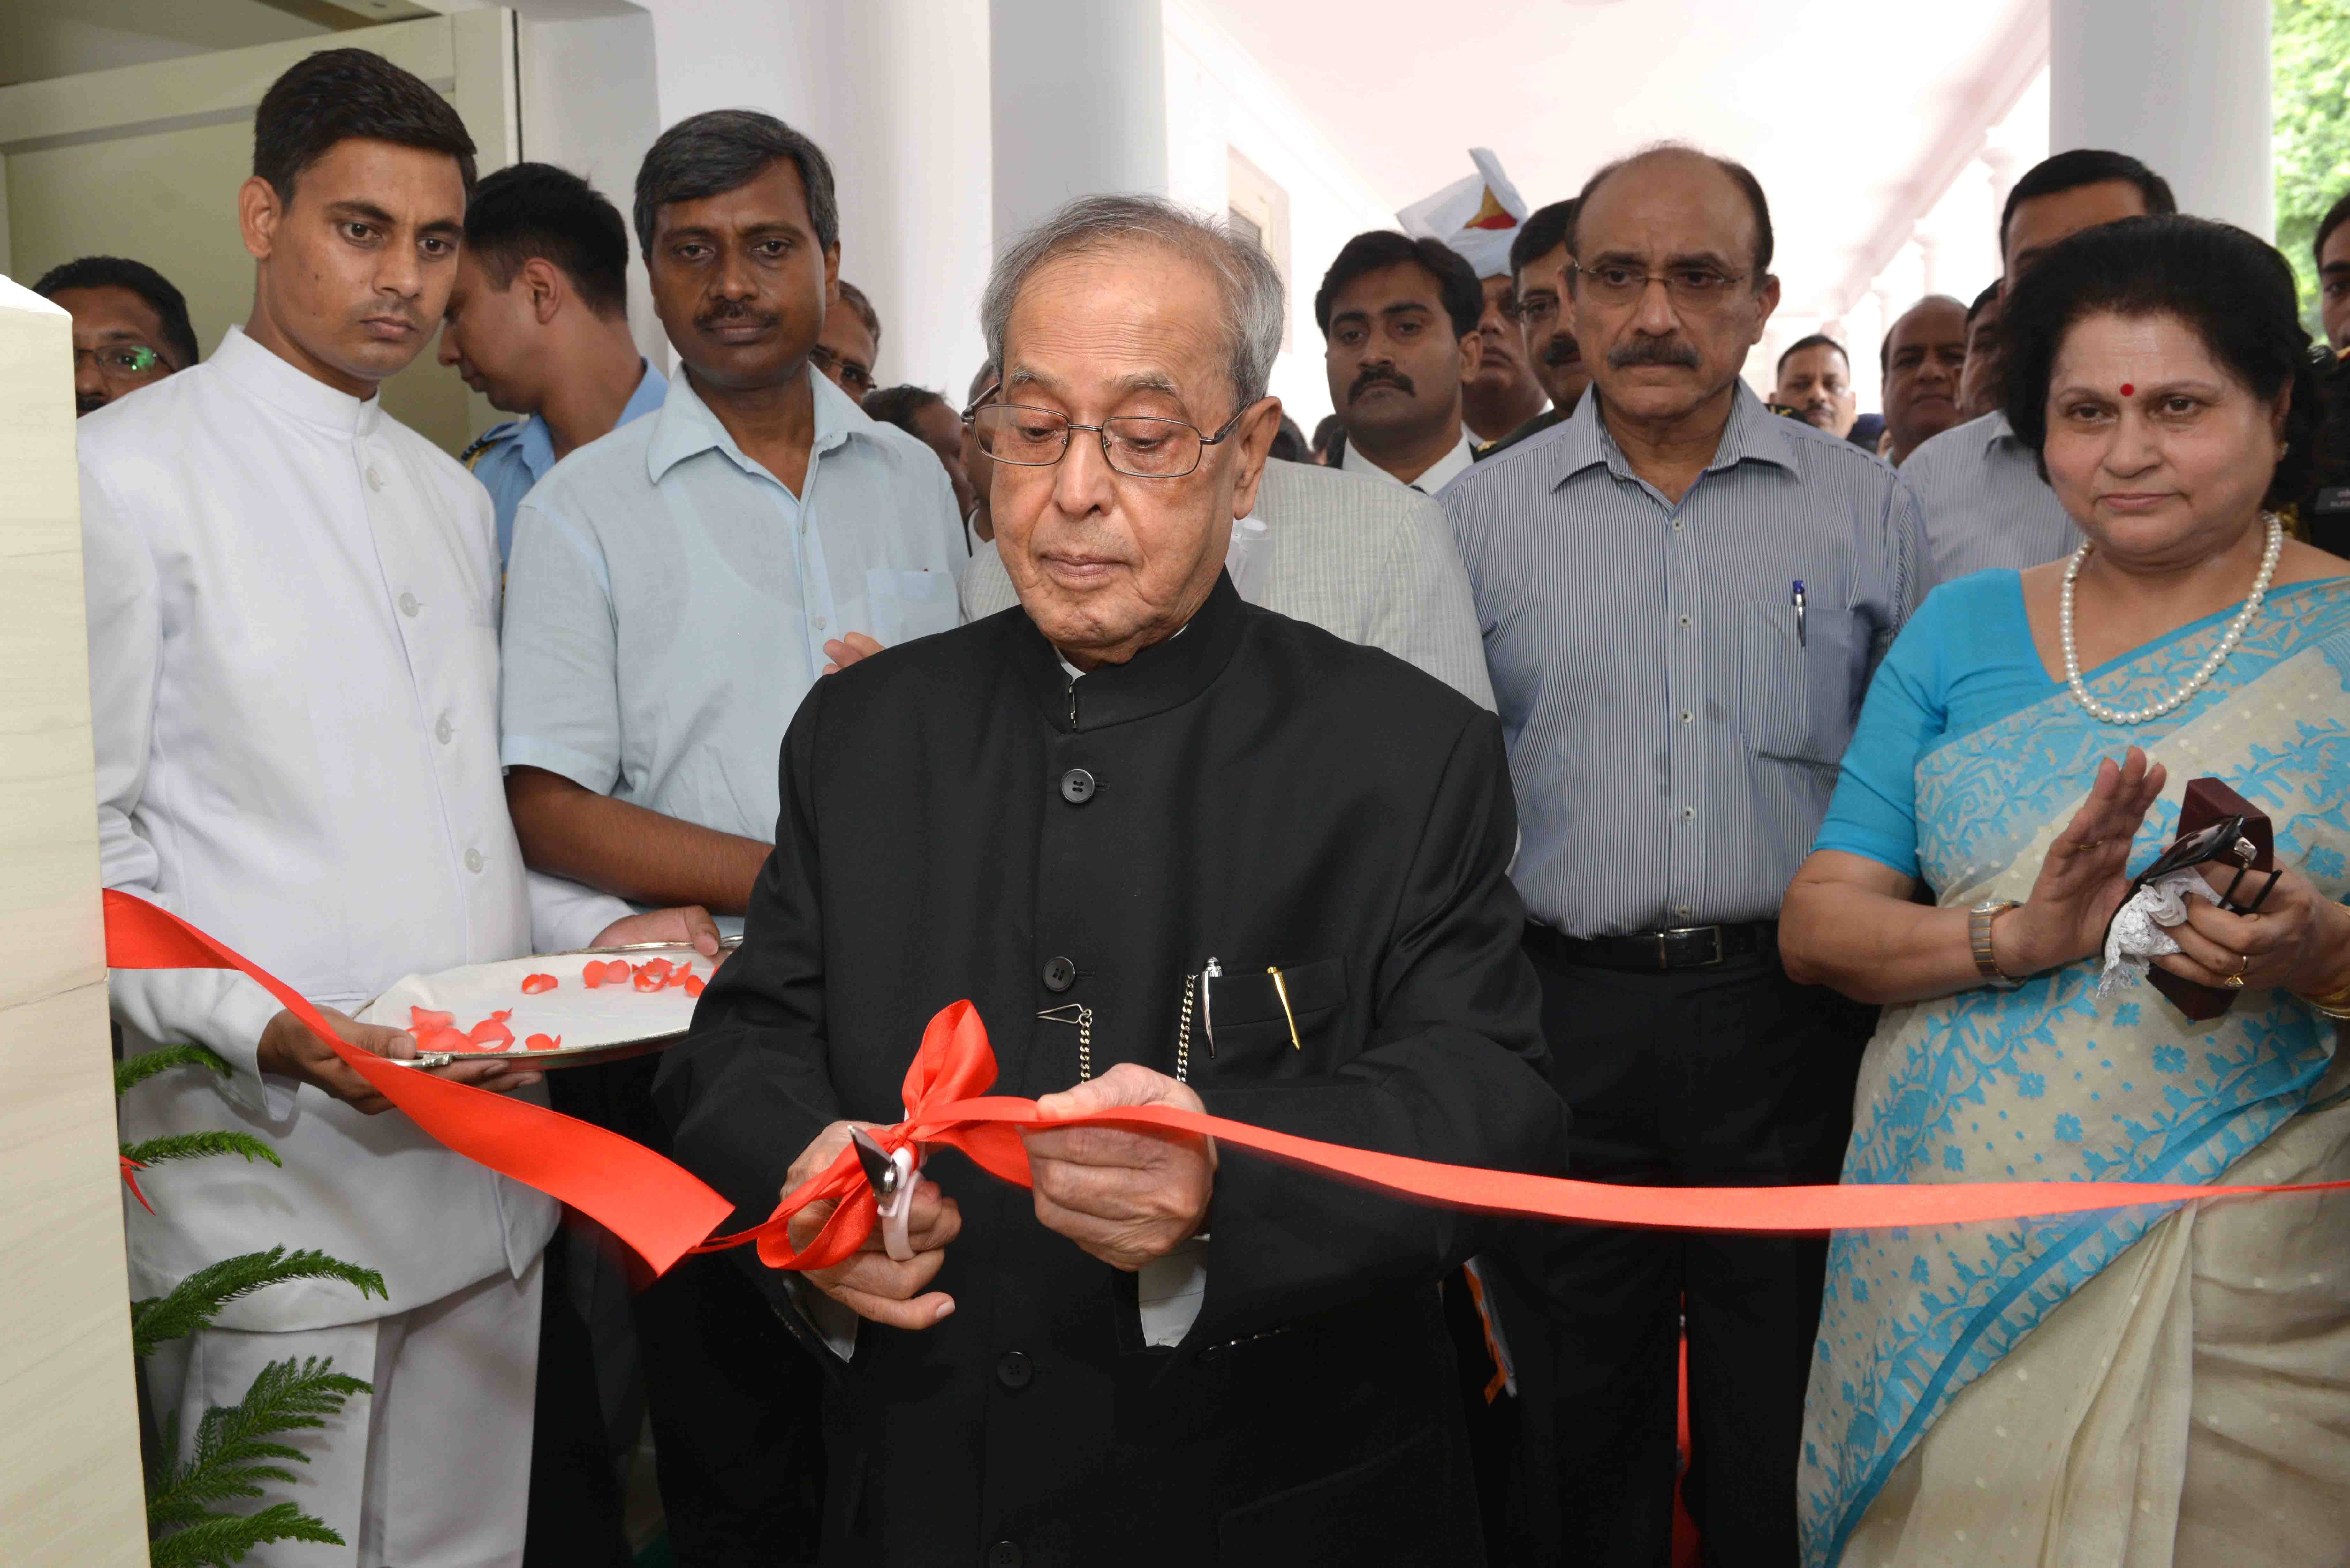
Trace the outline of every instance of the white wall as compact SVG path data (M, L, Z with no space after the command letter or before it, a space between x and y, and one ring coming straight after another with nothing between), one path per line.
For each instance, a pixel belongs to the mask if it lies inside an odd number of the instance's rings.
M629 219L637 168L661 124L654 68L656 47L652 18L641 10L619 9L609 16L548 19L524 13L517 41L522 158L557 165L581 175ZM631 326L639 348L666 373L674 360L652 308L644 268L631 231L629 301Z
M1361 177L1232 36L1180 0L1166 0L1169 193L1179 201L1219 215L1227 207L1227 148L1236 151L1282 187L1289 198L1289 316L1284 351L1277 359L1271 388L1306 435L1332 409L1324 367L1323 340L1313 318L1312 301L1324 272L1346 239L1367 229L1397 227L1397 222Z

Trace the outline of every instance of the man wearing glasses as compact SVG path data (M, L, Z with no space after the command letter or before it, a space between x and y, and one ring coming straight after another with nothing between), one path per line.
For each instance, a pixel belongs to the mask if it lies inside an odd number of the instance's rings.
M845 279L837 283L837 297L826 310L816 345L809 351L810 361L853 401L859 404L878 385L876 371L881 325L878 313L864 292Z
M863 661L817 686L784 739L782 814L744 944L705 993L693 1034L664 1056L656 1092L682 1159L754 1216L847 1145L850 1124L899 1120L902 1081L932 1013L968 998L991 1034L999 1093L1039 1096L1047 1114L1151 1103L1201 1108L1306 1136L1483 1166L1545 1168L1565 1154L1506 867L1516 836L1499 727L1491 713L1400 661L1242 601L1222 570L1232 528L1253 506L1281 410L1265 387L1282 336L1282 279L1260 250L1159 199L1106 195L1077 201L1005 249L983 296L983 326L1002 391L972 419L994 462L993 525L1022 607ZM1417 1564L1484 1561L1436 1281L1480 1244L1484 1225L1177 1137L1087 1127L1026 1135L1031 1192L941 1153L915 1188L899 1260L873 1245L793 1283L840 1380L828 1428L827 1560L1044 1568L1118 1562Z
M658 138L637 175L634 219L657 312L681 362L658 410L577 451L552 469L518 508L503 629L502 762L525 860L643 905L668 904L661 889L691 885L725 929L738 930L778 822L777 749L792 715L830 665L955 625L955 573L965 558L954 496L936 456L910 435L871 420L812 363L820 327L837 295L838 211L831 167L815 143L765 113L730 109L688 118ZM692 1258L635 1299L636 1324L671 1534L680 1562L728 1564L810 1559L818 1378L733 1259ZM569 1108L658 1147L667 1140L647 1101L650 1059L572 1073L559 1087Z
M1918 595L1920 534L1914 498L1890 469L1833 434L1771 415L1739 376L1778 299L1766 200L1744 168L1669 145L1601 169L1584 188L1569 241L1565 319L1592 376L1591 391L1556 431L1473 468L1443 494L1471 576L1513 770L1524 839L1512 874L1531 914L1524 944L1544 985L1546 1041L1571 1119L1573 1174L1608 1182L1730 1186L1835 1180L1848 1132L1852 1089L1874 1013L1784 977L1774 945L1780 898L1821 822L1868 677ZM1662 1563L1669 1555L1674 1473L1676 1364L1686 1316L1693 1454L1686 1497L1711 1556L1742 1564L1796 1561L1796 1451L1823 1282L1825 1241L1575 1228L1530 1237L1524 1257L1547 1302L1559 1518L1572 1563Z
M1477 449L1475 458L1482 462L1565 421L1590 383L1575 335L1565 325L1563 307L1568 238L1576 204L1571 200L1549 204L1530 215L1513 239L1510 253L1513 295L1510 311L1522 334L1526 360L1551 405L1498 440Z
M118 256L88 256L54 267L38 280L34 291L67 310L72 317L78 418L197 362L199 351L184 299L178 288L145 264Z

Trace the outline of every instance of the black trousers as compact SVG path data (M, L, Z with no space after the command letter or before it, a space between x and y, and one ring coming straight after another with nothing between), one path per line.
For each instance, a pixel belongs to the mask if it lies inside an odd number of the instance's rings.
M1669 1562L1676 1461L1678 1355L1684 1320L1689 1342L1691 1452L1684 1495L1711 1566L1742 1568L1797 1563L1796 1480L1804 1402L1821 1307L1826 1240L1560 1226L1518 1232L1519 1256L1544 1320L1544 1371L1562 1561L1576 1568L1663 1568ZM1847 1141L1856 1070L1877 1012L1787 980L1773 953L1699 969L1645 973L1569 965L1530 945L1544 990L1544 1024L1558 1087L1572 1109L1571 1173L1585 1179L1672 1186L1751 1186L1835 1181Z
M677 1568L782 1568L816 1561L824 1487L823 1372L767 1305L736 1254L688 1257L635 1296L632 1314L669 1542ZM554 1106L668 1153L669 1136L650 1106L650 1088L657 1056L548 1074ZM546 1418L585 1420L582 1400L542 1400L539 1442L554 1439L584 1453L575 1432L549 1433ZM583 1404L596 1403L591 1382ZM542 1510L534 1495L534 1524Z

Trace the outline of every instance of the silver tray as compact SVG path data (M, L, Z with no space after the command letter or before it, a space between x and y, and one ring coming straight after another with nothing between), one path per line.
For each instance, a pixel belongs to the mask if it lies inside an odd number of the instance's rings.
M571 1068L628 1059L662 1050L685 1037L681 1032L581 1046L560 1046L546 1050L456 1053L443 1052L421 1053L411 1059L385 1058L398 1065L433 1070L461 1063L493 1061L527 1064L533 1068ZM587 959L638 952L672 950L689 945L673 942L638 942L536 955L547 960ZM734 951L743 944L740 935L721 938L721 953Z

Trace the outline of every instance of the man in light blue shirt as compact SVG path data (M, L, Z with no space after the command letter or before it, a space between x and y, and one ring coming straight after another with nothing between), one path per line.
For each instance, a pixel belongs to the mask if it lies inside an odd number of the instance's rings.
M522 498L563 456L661 405L666 379L639 356L631 337L626 309L627 235L613 204L575 173L545 163L518 163L482 180L467 207L463 246L444 317L438 358L499 410L525 416L493 427L459 455L493 497L500 565L510 559L514 519Z
M951 489L934 455L905 433L870 420L808 362L838 265L831 181L819 151L766 116L728 112L682 121L657 142L639 180L638 221L660 313L683 366L657 414L617 431L557 464L520 506L504 624L503 763L526 859L634 900L671 884L702 888L715 915L740 917L775 830L781 735L805 693L837 656L953 628L962 548Z
M776 829L781 739L802 699L827 668L957 624L956 574L965 557L959 514L940 461L916 439L869 420L809 361L838 274L837 213L830 169L819 149L768 115L726 110L684 120L657 140L638 176L634 219L660 319L683 367L650 413L558 461L518 507L504 616L501 761L525 860L637 901L671 884L703 888L724 928L735 931ZM630 1300L670 1537L680 1561L713 1563L812 1559L821 1376L734 1260L691 1258ZM556 1106L660 1147L668 1137L647 1096L651 1061L573 1070L555 1088Z

